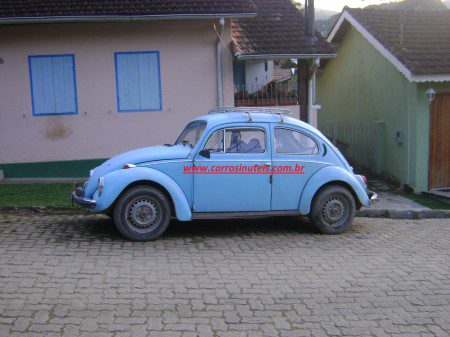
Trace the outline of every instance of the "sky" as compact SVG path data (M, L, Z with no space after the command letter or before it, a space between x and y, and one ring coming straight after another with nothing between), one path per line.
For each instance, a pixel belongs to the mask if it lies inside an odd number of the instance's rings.
M368 5L375 4L385 3L393 1L399 1L397 0L315 0L315 7L320 9L324 9L339 12L343 9L344 6L355 7L364 7ZM295 0L298 2L304 3L304 0Z

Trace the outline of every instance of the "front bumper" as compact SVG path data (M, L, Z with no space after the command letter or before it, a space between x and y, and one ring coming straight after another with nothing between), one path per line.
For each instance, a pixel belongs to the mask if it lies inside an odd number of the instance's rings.
M77 186L77 183L74 183L74 187L70 197L72 205L76 204L83 207L88 208L95 208L96 206L96 201L92 199L84 197L84 189L82 188Z
M367 189L367 193L370 200L370 203L373 204L379 202L380 198L378 194L372 191L368 190Z

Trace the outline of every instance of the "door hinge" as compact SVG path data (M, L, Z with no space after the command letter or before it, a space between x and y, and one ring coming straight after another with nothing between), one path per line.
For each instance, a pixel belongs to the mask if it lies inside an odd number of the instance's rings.
M195 205L196 206L194 202L192 205L192 211L196 210L195 209Z
M270 184L272 184L273 180L273 176L271 173L269 180Z

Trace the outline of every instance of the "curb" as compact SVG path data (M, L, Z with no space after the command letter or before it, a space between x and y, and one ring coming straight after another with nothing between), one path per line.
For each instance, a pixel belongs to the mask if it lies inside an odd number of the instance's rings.
M63 215L88 214L92 214L87 211L80 208L69 206L0 206L0 213L19 215Z
M357 211L356 216L358 217L379 218L402 219L437 219L450 218L450 210L385 210L364 209ZM25 215L29 214L36 215L74 215L93 214L93 213L77 207L65 206L0 206L0 213L6 213L18 215Z
M431 209L427 210L387 210L363 209L356 212L358 213L355 215L358 217L380 218L401 219L437 219L450 218L450 210L435 210Z

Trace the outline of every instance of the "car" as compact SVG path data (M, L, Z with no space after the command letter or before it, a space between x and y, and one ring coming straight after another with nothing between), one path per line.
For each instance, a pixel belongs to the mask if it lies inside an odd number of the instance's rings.
M212 109L207 115L199 117L188 124L174 143L137 149L113 157L91 171L90 177L82 188L75 183L71 196L72 203L82 206L92 211L109 215L122 235L132 241L144 241L157 239L165 232L173 216L179 220L238 218L273 216L309 216L311 222L321 233L338 234L346 230L352 222L357 209L370 205L379 199L377 194L368 190L366 178L353 173L352 168L337 148L319 131L310 125L292 117L288 109L272 108L221 108Z

